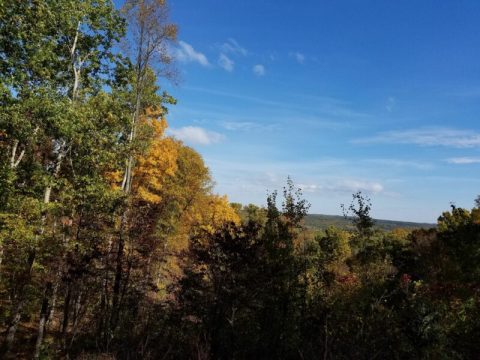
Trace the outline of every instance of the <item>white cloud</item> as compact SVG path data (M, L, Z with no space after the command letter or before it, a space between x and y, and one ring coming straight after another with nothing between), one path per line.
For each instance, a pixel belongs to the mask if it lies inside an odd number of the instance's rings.
M421 129L414 129L394 131L385 132L370 138L358 139L353 142L358 143L386 143L409 144L424 146L441 146L459 148L473 148L480 147L480 133L474 131L453 129L449 128L423 128Z
M181 140L187 143L197 145L208 145L222 141L225 137L223 135L218 133L206 130L200 127L187 126L177 129L169 129L168 133Z
M234 68L234 61L229 58L229 57L222 53L221 53L219 57L218 64L225 70L229 72L232 72Z
M252 69L253 73L258 76L264 76L266 72L265 67L263 65L259 64L255 65L254 65Z
M345 179L341 180L331 181L324 184L299 184L299 187L305 192L311 192L309 193L318 192L331 192L352 193L360 191L368 193L380 193L384 191L383 185L377 182L365 181L361 180L349 179Z
M179 41L179 47L174 50L174 55L179 61L184 62L195 62L205 67L210 65L210 64L206 56L202 53L195 50L193 46L183 41Z
M292 57L300 64L304 64L305 60L305 55L299 52L293 52L289 54Z
M462 165L467 164L475 164L480 163L480 157L459 157L455 158L452 158L446 159L446 163L447 162L451 164L458 164Z
M387 101L385 107L388 112L392 112L396 104L396 98L391 96L387 98Z
M220 48L223 52L233 54L245 56L248 54L248 51L238 43L235 39L231 38L229 38L225 43L220 46Z

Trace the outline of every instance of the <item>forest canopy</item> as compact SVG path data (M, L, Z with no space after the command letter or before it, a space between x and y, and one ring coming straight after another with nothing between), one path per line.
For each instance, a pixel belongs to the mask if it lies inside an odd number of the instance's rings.
M289 178L280 194L274 191L268 194L265 207L230 203L226 196L215 193L211 173L197 150L166 134L168 111L177 101L160 87L164 81L176 79L175 60L168 50L177 40L177 25L170 22L168 3L163 0L128 0L120 10L109 0L0 0L0 358L71 359L352 359L476 358L480 352L480 199L472 210L454 207L439 216L436 228L379 230L371 216L371 200L360 192L353 194L352 203L343 208L352 225L349 231L332 226L318 232L307 228L304 221L310 205Z

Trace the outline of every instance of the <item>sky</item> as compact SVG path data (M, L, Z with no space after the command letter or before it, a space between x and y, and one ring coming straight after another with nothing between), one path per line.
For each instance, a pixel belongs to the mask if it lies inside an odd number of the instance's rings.
M265 0L170 0L172 21L179 25L179 41L175 50L181 79L179 85L161 83L179 102L169 112L170 133L201 153L216 183L215 191L227 195L232 202L265 204L267 191L281 190L289 175L311 204L310 213L341 214L341 203L350 204L352 192L361 191L372 199L374 218L433 223L452 204L470 209L480 188L480 2L464 0L447 1L429 0L382 1L356 0L317 1Z

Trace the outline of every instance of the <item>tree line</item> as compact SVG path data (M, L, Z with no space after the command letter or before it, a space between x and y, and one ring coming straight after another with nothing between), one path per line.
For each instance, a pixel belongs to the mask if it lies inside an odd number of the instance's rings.
M175 79L176 70L168 49L176 42L178 27L170 22L166 0L127 0L121 9L116 9L110 0L0 0L0 358L236 359L340 359L475 358L480 351L479 344L480 210L454 208L440 216L436 229L378 231L374 226L369 199L358 192L344 209L352 218L355 229L349 232L332 227L322 232L308 231L302 222L310 206L289 179L281 195L270 193L266 208L229 203L226 197L215 194L208 169L197 151L166 135L168 108L177 101L159 87L159 79Z

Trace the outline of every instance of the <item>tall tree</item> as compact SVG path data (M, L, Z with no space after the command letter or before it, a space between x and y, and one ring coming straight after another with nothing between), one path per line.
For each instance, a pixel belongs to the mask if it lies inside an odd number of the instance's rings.
M136 128L141 115L145 108L144 99L144 90L148 83L148 73L152 68L159 76L174 77L170 67L172 60L167 48L176 40L177 33L177 29L176 25L169 23L169 14L166 0L127 0L124 5L122 10L128 20L129 26L129 35L131 38L128 43L127 48L132 55L131 58L135 59L134 64L134 70L133 89L134 97L132 105L132 119L129 137L130 142L134 140L136 135ZM126 193L130 192L133 173L134 162L135 160L132 154L127 161L124 177L122 183L122 188ZM170 101L174 101L165 94L165 100Z

